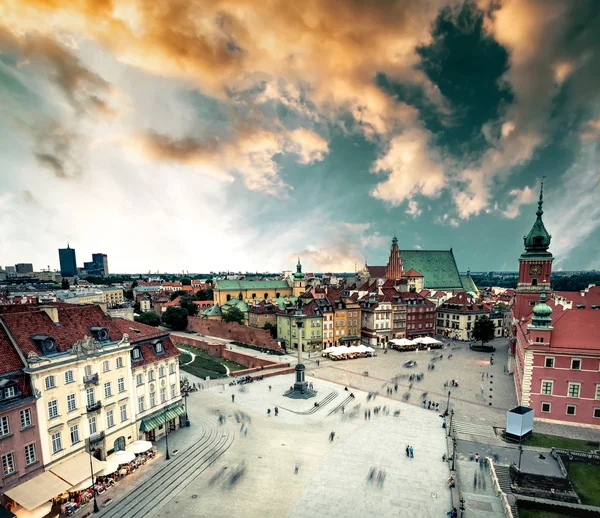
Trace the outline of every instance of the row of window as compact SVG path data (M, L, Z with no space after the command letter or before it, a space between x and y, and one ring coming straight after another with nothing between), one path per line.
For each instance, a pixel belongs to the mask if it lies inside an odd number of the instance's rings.
M569 367L573 370L581 370L582 364L582 359L572 358L571 361L571 367ZM544 366L547 368L554 368L555 366L555 358L553 357L545 357L545 361Z
M136 385L142 385L144 382L144 377L143 373L138 373L136 376ZM148 382L151 382L155 380L155 375L154 370L150 370L147 372ZM164 366L159 367L159 378L166 377L166 371ZM171 363L169 366L169 374L175 374L175 363Z
M2 465L4 477L6 477L15 473L16 473L16 466L14 453L10 452L2 456ZM24 446L25 458L25 467L29 466L35 463L37 459L36 456L35 445L34 443Z
M427 323L423 324L418 324L418 329L429 328L433 328L433 323ZM406 329L417 329L417 325L415 324L407 324Z
M55 375L50 375L45 378L45 389L51 389L57 387L57 379ZM64 374L64 383L69 384L75 382L75 371L71 370L67 370ZM111 371L111 360L104 360L102 363L102 372L105 373ZM121 368L125 365L122 357L116 357L116 369ZM93 370L91 365L86 365L84 371L86 376L93 376Z
M138 410L140 413L145 411L145 396L139 396L138 399ZM154 391L149 393L149 408L152 408L156 406L156 395ZM160 399L161 403L166 403L166 388L160 388ZM176 391L176 385L172 383L171 388L171 399L175 398L177 394Z
M81 440L79 424L75 424L69 427L69 434L70 444L74 445L80 442ZM52 450L54 454L59 452L63 449L61 432L55 432L51 437ZM98 433L98 426L97 417L93 416L88 419L89 434L92 436ZM114 411L113 409L106 411L106 425L108 429L116 426ZM119 407L120 421L122 423L128 420L127 405L122 405Z
M568 397L575 398L580 397L582 383L578 382L569 382L568 385L568 392L567 390ZM542 380L541 391L542 395L553 395L553 390L554 380ZM596 384L595 397L596 400L600 400L600 384Z
M576 415L577 409L577 405L567 404L565 408L565 415ZM552 403L548 402L541 402L541 412L546 413L550 413L552 408ZM600 418L600 407L593 407L593 418Z
M32 425L31 416L31 409L25 409L20 411L20 420L21 430L29 427ZM11 433L11 428L9 416L2 416L0 419L0 437L10 435Z

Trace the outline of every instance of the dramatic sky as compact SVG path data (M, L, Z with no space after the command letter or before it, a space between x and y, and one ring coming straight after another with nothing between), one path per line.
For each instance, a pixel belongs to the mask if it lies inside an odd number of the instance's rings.
M70 242L82 264L92 252L106 252L113 272L243 270L276 271L293 268L299 254L307 271L354 271L355 263L385 264L394 231L403 249L454 249L460 270L513 270L534 217L540 181L545 176L545 216L558 269L600 269L600 2L581 0L446 1L282 0L0 0L0 265L32 261L35 268L58 267L58 248Z

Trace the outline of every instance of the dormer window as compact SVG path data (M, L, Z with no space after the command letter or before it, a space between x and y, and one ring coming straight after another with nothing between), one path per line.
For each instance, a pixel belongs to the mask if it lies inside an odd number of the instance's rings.
M55 339L45 334L35 334L31 338L40 350L43 355L53 354L58 352Z
M13 386L6 388L4 391L4 397L7 398L11 398L16 396L16 391L14 386Z
M107 328L98 326L92 326L88 328L89 330L92 334L94 338L101 342L105 342L110 340L109 332Z
M154 340L151 342L155 354L165 354L164 347L161 340Z
M132 349L131 353L133 361L136 361L142 359L142 357L141 352L139 348L135 348L133 349Z

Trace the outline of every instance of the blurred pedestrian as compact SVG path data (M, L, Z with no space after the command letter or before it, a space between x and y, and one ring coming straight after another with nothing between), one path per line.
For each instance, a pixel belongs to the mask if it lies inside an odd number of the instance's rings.
M294 474L298 474L299 472L299 466L300 466L298 461L296 461L295 464Z
M410 458L414 458L414 450L412 446L411 445L409 449L410 457Z
M233 393L231 396L232 403L233 403L235 399L235 395Z

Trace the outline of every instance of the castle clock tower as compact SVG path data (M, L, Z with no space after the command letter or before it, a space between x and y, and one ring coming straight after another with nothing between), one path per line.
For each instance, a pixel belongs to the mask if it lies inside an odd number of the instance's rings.
M548 250L550 245L551 237L547 231L542 220L543 190L543 180L542 182L538 204L537 217L531 230L528 235L524 237L525 252L519 257L519 275L514 308L514 315L516 319L520 319L531 314L535 305L540 298L541 293L551 292L550 281L553 257Z

